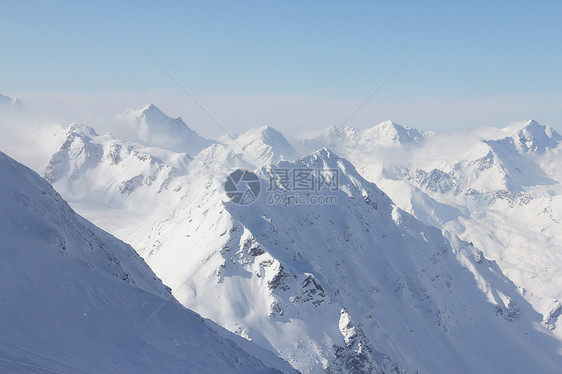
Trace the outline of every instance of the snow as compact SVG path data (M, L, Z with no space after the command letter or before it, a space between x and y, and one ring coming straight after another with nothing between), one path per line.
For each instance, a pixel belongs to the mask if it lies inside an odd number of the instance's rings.
M379 147L390 147L395 148L404 145L414 144L422 142L427 136L431 136L433 132L423 132L416 129L400 125L390 121L384 121L370 128L359 130L350 126L332 126L323 134L311 139L305 139L302 143L303 153L309 153L325 146L337 152L344 154L348 148L358 152L363 152L368 153Z
M238 206L226 201L221 181L210 173L190 174L189 198L160 222L137 231L132 243L183 304L261 346L274 351L304 373L336 372L366 372L390 369L426 372L460 372L539 370L554 373L561 360L554 352L559 343L545 331L541 333L534 328L542 320L494 263L484 259L479 251L455 238L447 239L437 229L426 226L392 204L384 193L358 175L353 166L326 149L294 162L280 162L277 168L319 168L340 170L340 189L336 194L340 203L335 206L275 206L268 204L265 195L250 206ZM268 167L259 169L265 189Z
M279 131L270 126L264 126L259 128L250 130L242 135L233 134L230 136L224 136L218 140L227 145L229 150L241 156L245 163L257 167L264 165L276 163L282 160L291 160L297 158L297 153L292 146Z
M174 149L167 144L147 144L141 138L125 140L75 125L60 136L45 175L80 214L132 245L184 305L239 336L237 342L256 343L246 350L271 367L276 354L304 373L418 372L423 373L474 372L558 372L562 364L560 323L562 291L562 219L560 137L552 128L531 121L505 129L476 129L456 135L426 132L387 121L365 130L334 126L321 136L301 142L301 157L279 131L267 126L229 137L224 137L197 152ZM302 191L305 197L336 197L337 204L274 204L269 174L274 170L312 169L317 172L338 170L338 190ZM223 188L227 175L236 168L255 169L263 184L258 200L247 206L238 206L228 200ZM129 116L139 119L144 111L160 113L149 106Z
M198 153L203 149L211 145L213 142L200 136L191 129L185 123L180 117L176 118L169 117L153 104L149 104L140 109L128 109L118 117L121 123L122 128L115 129L115 133L118 137L147 146L167 149L172 151L194 155Z
M25 372L121 373L182 373L186 372L211 373L272 373L278 371L266 368L257 358L252 357L228 338L226 332L219 334L198 315L184 308L177 302L134 250L77 215L45 181L33 172L0 152L0 193L1 199L0 224L2 237L0 283L0 372ZM287 369L287 365L277 361L276 365Z
M334 138L334 147L355 164L365 178L376 183L401 207L426 223L439 227L475 245L489 258L495 260L503 271L517 286L525 297L544 318L543 325L549 325L549 317L562 299L561 252L562 222L559 217L561 196L562 166L560 135L549 126L544 126L533 120L500 130L479 129L457 134L435 134L416 144L404 145L391 157L380 147L366 153L359 141L351 142ZM562 330L553 329L558 339L562 339ZM498 137L485 138L493 133Z

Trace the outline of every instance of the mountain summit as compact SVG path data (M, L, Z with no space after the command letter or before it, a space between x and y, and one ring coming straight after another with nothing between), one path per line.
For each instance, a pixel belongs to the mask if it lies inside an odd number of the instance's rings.
M23 109L25 106L23 102L18 98L17 97L7 96L0 94L0 109L3 108L10 108L14 110L16 110Z
M294 148L287 140L282 133L270 126L266 125L261 127L252 129L240 135L236 134L225 136L219 139L220 145L208 149L202 152L207 163L211 164L220 159L222 166L240 166L252 168L256 168L264 165L271 164L284 160L289 160L296 159L298 155Z
M517 149L523 152L528 152L545 153L547 149L552 149L557 147L562 138L562 136L555 131L551 126L544 126L532 119L531 119L520 129L516 133L513 137Z
M132 141L148 146L157 147L181 153L185 152L194 155L198 153L203 149L211 145L213 142L200 136L188 126L180 117L174 118L167 115L156 106L151 103L140 109L129 109L119 116L119 119L123 121L128 130L123 138Z

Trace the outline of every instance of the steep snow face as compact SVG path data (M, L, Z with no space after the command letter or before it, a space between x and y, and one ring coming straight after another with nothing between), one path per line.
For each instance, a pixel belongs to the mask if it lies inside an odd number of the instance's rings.
M521 287L528 298L544 316L544 323L554 328L549 319L556 310L562 299L562 254L562 228L560 212L562 205L562 166L560 135L550 127L543 126L531 120L509 137L498 139L485 139L473 148L479 147L486 153L479 158L469 152L449 170L433 169L429 174L416 169L416 174L425 178L412 178L411 182L440 203L456 207L459 214L452 221L447 212L438 208L432 211L432 215L442 222L444 227L482 248L487 256L497 260L504 272ZM424 207L418 207L418 211L423 211ZM558 331L558 335L562 338L562 332Z
M278 162L282 160L292 160L297 158L297 153L289 142L285 138L282 133L269 126L264 126L259 128L251 130L241 135L225 136L219 140L227 146L228 151L238 155L247 164L257 167Z
M425 225L395 206L383 192L360 176L351 164L325 149L294 162L284 162L257 170L264 191L252 205L241 206L227 200L222 182L203 172L192 176L189 198L146 234L144 227L138 230L132 243L182 303L239 335L276 352L304 373L325 373L420 372L427 373L556 371L562 363L557 351L561 344L545 330L536 330L542 319L503 275L495 263L487 260L479 250L453 236L445 239L440 230ZM335 198L330 204L302 204L273 198L277 192L290 193L269 177L281 171L302 169L320 173L337 171L338 189L327 188L302 193L319 201L326 197ZM272 182L276 189L268 192Z
M116 134L124 139L139 143L148 146L162 148L181 153L187 153L193 156L214 143L200 136L194 131L188 127L180 117L176 118L169 117L153 104L150 104L138 110L129 109L119 116L119 119L123 120L123 126L128 127L126 131L121 132L117 130Z
M266 368L260 360L251 356L230 340L220 336L199 316L180 305L132 248L78 216L47 183L32 171L0 152L0 229L2 240L0 247L0 364L2 371L24 373L38 372L109 373L273 373L278 371ZM277 362L280 367L288 365Z
M363 152L355 148L344 148L345 155L355 164L362 175L379 186L401 207L426 223L445 229L480 248L488 258L495 260L506 275L517 284L527 300L543 315L543 325L548 326L562 340L562 331L552 322L557 320L562 293L562 204L562 164L560 135L553 129L531 120L518 128L510 129L512 135L498 139L483 139L475 135L478 131L465 134L460 137L438 135L415 147L404 145L393 153Z

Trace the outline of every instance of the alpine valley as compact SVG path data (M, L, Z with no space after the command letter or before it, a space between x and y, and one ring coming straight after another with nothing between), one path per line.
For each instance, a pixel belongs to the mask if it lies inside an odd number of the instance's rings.
M502 129L481 128L458 134L423 131L386 121L365 130L335 125L315 138L288 140L270 125L211 141L198 135L180 118L171 118L151 103L142 109L129 109L112 120L116 129L103 135L87 124L42 127L37 134L46 144L44 166L35 169L44 179L2 153L0 160L2 199L2 285L0 289L0 368L41 373L36 367L73 372L167 372L438 373L559 373L562 366L562 194L562 137L554 129L532 120ZM250 200L230 199L227 179L253 193ZM2 110L10 112L19 100L8 97ZM241 175L252 176L253 189L243 184Z

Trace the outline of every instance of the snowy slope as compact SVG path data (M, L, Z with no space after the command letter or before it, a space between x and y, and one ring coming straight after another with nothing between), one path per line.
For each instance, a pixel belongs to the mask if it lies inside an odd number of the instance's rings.
M148 146L162 148L181 153L187 153L193 156L212 144L213 142L200 136L185 124L185 123L180 117L176 118L169 117L153 104L150 104L140 109L128 109L118 117L124 129L115 129L115 135L120 138Z
M193 159L186 153L177 153L164 148L150 147L114 138L111 134L98 135L94 129L86 125L74 123L54 142L56 151L51 157L43 175L74 208L101 227L122 239L126 239L129 232L142 223L148 221L154 224L168 214L186 196L183 190L190 182L190 173L202 169L223 173L237 167L251 168L290 157L296 157L296 153L281 133L270 127L264 127L252 130L238 137L237 143L216 143L199 152ZM244 144L244 150L239 145Z
M445 238L440 230L427 226L396 207L384 193L361 177L349 163L325 149L294 162L281 162L274 169L309 168L315 170L339 170L339 189L311 192L318 197L326 195L337 197L337 203L326 205L274 204L266 190L252 205L240 206L228 201L224 193L222 175L218 179L204 171L192 175L187 200L154 227L143 227L130 237L134 246L182 303L239 335L274 351L304 373L422 372L426 373L475 372L515 373L532 372L555 373L562 363L560 344L541 324L542 318L519 293L515 285L506 278L495 263L487 260L478 249L453 237ZM263 189L268 188L270 167L259 169Z
M562 340L562 331L556 328L556 321L561 314L562 286L562 218L560 214L562 210L562 161L560 146L561 136L553 129L531 120L521 125L494 132L507 134L497 138L480 136L478 129L459 135L438 134L415 145L404 144L398 149L386 151L379 146L367 153L360 144L340 144L339 149L355 164L362 175L379 186L402 208L429 224L445 229L480 248L488 258L497 261L503 272L520 287L520 291L543 316L543 324L551 329Z
M0 223L2 242L0 252L3 260L0 265L0 372L35 373L69 372L76 373L183 373L187 372L208 373L272 373L277 371L266 367L231 341L217 334L201 317L179 305L134 250L77 215L48 184L36 174L0 152L0 194L1 198ZM277 361L275 365L288 369L287 365Z
M225 145L226 152L230 152L247 165L251 165L255 167L276 163L282 160L291 160L297 158L297 153L292 146L280 132L270 126L264 126L262 127L250 130L241 135L223 136L219 141ZM219 159L229 160L233 158L230 154L227 158L226 154ZM235 159L234 166L239 166ZM215 160L217 156L214 156L211 161Z
M475 145L450 168L441 160L442 168L436 167L428 173L418 168L410 182L439 203L457 209L459 214L454 220L450 220L449 213L438 208L432 211L433 220L441 221L443 227L482 248L487 256L496 260L504 272L519 286L528 299L543 316L543 323L555 330L562 297L562 228L560 212L562 212L562 159L560 155L560 135L550 128L531 120L515 131L513 135L498 139L486 139ZM562 339L562 333L559 329L556 333ZM476 154L475 149L481 149L480 155Z
M177 203L177 192L182 188L177 179L186 174L187 165L193 160L185 153L176 153L162 149L145 147L113 138L110 134L98 135L93 128L80 124L72 124L58 141L57 148L44 172L45 177L79 212L86 212L87 217L101 227L117 235L121 234L118 230L114 230L117 222L124 219L132 225L144 220L157 209L167 209Z
M192 159L160 148L150 148L119 141L109 136L88 135L88 130L73 138L78 152L61 146L63 164L75 165L63 170L55 185L79 212L134 246L183 304L266 349L274 351L305 372L358 372L377 367L380 370L402 369L422 372L556 372L553 368L560 364L560 176L559 134L532 122L514 130L512 136L496 139L462 138L463 144L443 144L443 139L432 133L426 133L387 122L367 130L348 130L330 142L357 166L358 171L326 150L293 163L280 162L281 169L322 165L323 168L341 170L342 188L335 192L339 203L327 206L283 206L258 201L242 208L226 201L222 184L233 167L255 168L274 161L294 158L294 151L282 135L268 126L236 137L236 142L225 139L203 150ZM109 143L122 143L132 166L121 167L108 161L99 161L98 153L87 149L101 146L102 160L110 158ZM386 197L378 199L373 213L373 196L385 196L365 179L375 181L399 206L423 221L446 230L442 235L397 209ZM141 170L143 183L129 194L114 188L129 178L126 170ZM150 177L170 168L180 171L163 188ZM133 154L138 151L159 167L147 169ZM79 186L75 191L89 192L73 196L67 184ZM262 192L270 185L262 168ZM457 240L456 234L475 247ZM439 347L439 355L427 347Z

